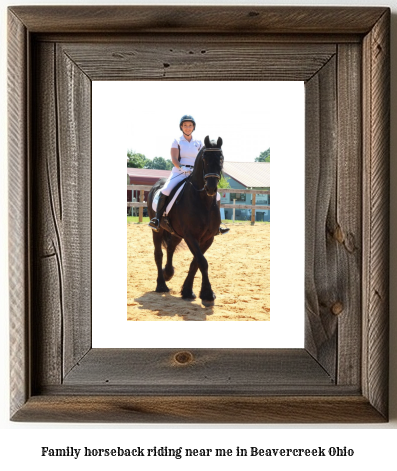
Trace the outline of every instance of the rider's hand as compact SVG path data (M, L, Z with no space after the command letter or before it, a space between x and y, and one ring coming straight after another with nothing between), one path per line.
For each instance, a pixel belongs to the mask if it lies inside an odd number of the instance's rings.
M190 169L188 167L182 166L180 167L180 171L186 175L189 175L190 173Z

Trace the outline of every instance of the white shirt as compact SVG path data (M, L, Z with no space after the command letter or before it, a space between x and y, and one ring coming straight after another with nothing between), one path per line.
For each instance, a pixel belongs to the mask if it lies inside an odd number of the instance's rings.
M194 165L195 160L198 153L202 147L202 141L192 138L190 142L186 140L183 135L178 139L174 139L171 148L178 148L178 143L180 147L180 154L181 158L180 165Z

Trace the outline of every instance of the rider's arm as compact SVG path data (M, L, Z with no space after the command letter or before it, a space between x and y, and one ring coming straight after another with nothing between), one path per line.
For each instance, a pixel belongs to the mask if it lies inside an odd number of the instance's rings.
M180 168L180 163L178 159L179 155L179 151L178 148L171 148L171 159L173 163L176 168Z

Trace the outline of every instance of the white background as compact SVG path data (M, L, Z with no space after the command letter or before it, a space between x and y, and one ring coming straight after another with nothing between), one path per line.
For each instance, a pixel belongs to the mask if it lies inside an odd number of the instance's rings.
M85 425L45 424L19 424L8 422L8 321L7 252L7 209L6 114L6 57L5 53L6 35L6 6L13 3L1 1L1 98L1 141L0 166L1 224L0 305L1 319L0 334L1 356L0 463L5 469L16 468L51 470L55 467L61 470L84 469L107 469L112 466L120 470L161 468L165 470L184 469L201 470L203 466L213 469L221 464L219 458L179 460L173 458L135 461L127 459L98 459L94 461L40 457L41 446L50 446L57 448L70 446L79 447L150 447L154 446L210 448L260 447L313 447L320 446L327 448L334 446L353 448L356 452L353 458L299 458L265 460L258 458L241 461L235 457L222 459L222 463L233 468L245 466L252 470L277 469L282 466L292 466L296 469L314 470L354 469L368 470L376 468L395 469L396 464L395 445L397 441L397 349L396 345L397 331L396 315L397 299L396 281L397 263L396 245L397 195L397 168L394 157L397 153L396 88L396 64L397 2L393 0L369 0L356 2L341 0L334 5L380 5L392 7L392 83L391 176L391 273L390 307L391 317L390 396L390 423L383 425L273 426L269 425L247 426L220 425L216 426L179 426L119 425L89 424ZM327 1L306 1L304 5L333 5ZM48 2L35 1L34 4L62 4L56 0ZM274 1L270 4L287 5L292 2ZM219 2L217 4L243 4L244 2ZM266 4L266 2L250 2L251 5ZM82 4L70 0L64 4ZM214 4L200 1L195 4ZM86 2L107 4L110 2Z
M192 348L264 348L303 348L304 335L304 82L253 82L247 87L245 82L179 82L93 82L93 176L92 180L93 232L93 347L132 348L165 348L183 345ZM179 136L179 121L187 105L198 124L194 136L202 140L207 135L215 139L221 135L223 139L223 151L226 161L254 161L261 151L271 148L271 177L272 199L271 228L271 322L126 322L126 244L125 197L126 149L130 148L151 158L158 156L169 158L171 144L174 138ZM137 259L137 276L144 277L146 272ZM155 108L146 106L148 95L156 104ZM207 254L211 279L211 249ZM208 109L208 103L219 103L219 110L215 106ZM185 98L179 101L174 98L179 94ZM189 99L190 92L195 99ZM284 295L288 286L288 296Z

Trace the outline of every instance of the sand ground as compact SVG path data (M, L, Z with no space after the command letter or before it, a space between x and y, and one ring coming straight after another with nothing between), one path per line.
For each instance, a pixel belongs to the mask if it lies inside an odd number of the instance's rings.
M153 252L152 231L144 224L127 224L127 320L135 321L270 321L270 224L258 224L252 225L233 224L229 233L223 236L216 236L212 245L205 254L209 265L209 275L212 288L216 295L215 306L204 307L198 297L194 300L183 300L179 294L184 280L187 275L192 256L184 241L179 245L183 246L174 254L175 276L166 284L170 289L169 293L155 293L157 273ZM201 274L199 270L196 275L193 289L197 296L201 285ZM163 267L166 260L166 254L164 249Z

